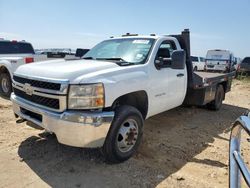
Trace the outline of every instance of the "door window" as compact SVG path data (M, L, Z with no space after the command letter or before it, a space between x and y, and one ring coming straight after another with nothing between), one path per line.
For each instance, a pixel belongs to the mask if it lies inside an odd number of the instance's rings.
M171 64L171 57L174 50L176 50L176 46L174 42L169 40L165 41L163 41L159 48L157 53L156 56L155 60L158 60L163 62L164 63L163 67L169 67Z

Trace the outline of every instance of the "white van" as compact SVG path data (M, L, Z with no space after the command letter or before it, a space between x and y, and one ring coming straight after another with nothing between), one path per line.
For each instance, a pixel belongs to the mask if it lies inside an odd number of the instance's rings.
M232 70L234 62L234 58L235 60L233 53L227 50L223 50L217 49L215 50L208 50L206 57L206 70L209 71L216 71L225 72L229 72Z
M205 67L205 58L202 57L192 56L191 57L193 68L194 71L204 71Z

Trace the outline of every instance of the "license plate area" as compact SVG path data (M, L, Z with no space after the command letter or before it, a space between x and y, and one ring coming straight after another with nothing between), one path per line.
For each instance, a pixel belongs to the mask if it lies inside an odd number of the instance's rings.
M28 110L21 107L20 110L22 113L26 115L31 117L31 118L36 120L37 121L41 122L42 124L42 115L39 114Z
M215 66L213 65L207 65L208 68L213 68Z

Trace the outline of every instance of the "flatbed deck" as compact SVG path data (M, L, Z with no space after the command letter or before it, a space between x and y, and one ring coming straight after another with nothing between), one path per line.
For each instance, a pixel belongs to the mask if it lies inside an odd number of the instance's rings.
M235 74L235 72L226 73L222 73L202 72L196 71L192 73L193 77L193 83L190 88L188 88L187 94L184 103L190 105L204 105L214 100L215 98L216 91L217 87L219 84L223 85L224 91L226 93L231 90L231 85L232 79Z
M195 88L200 87L204 87L204 86L216 84L220 82L227 81L227 80L232 78L235 74L235 72L225 73L219 73L207 72L203 72L195 71L193 75L194 75L194 86Z

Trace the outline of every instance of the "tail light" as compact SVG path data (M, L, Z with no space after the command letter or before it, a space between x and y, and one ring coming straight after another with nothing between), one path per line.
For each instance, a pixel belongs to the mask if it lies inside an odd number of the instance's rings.
M26 64L34 62L34 58L32 57L27 57L26 56L25 61Z

